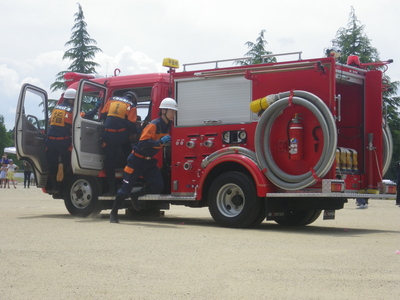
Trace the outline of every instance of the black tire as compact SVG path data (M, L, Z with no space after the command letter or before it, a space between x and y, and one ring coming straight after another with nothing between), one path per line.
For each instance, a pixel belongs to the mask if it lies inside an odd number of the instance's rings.
M275 222L281 225L286 226L304 226L312 223L317 220L321 213L321 210L303 210L299 211L290 211L289 214L286 219L279 220L275 220Z
M91 215L96 215L100 213L102 209L101 203L98 198L99 192L99 186L98 182L95 178L87 176L78 175L74 175L67 183L67 188L64 194L64 202L67 209L70 214L77 217L87 217Z
M261 223L260 217L262 216L262 198L258 197L254 181L247 175L239 172L231 171L223 174L217 177L211 185L208 196L208 200L209 210L212 217L218 224L225 227L238 228L244 228L253 226L257 223Z
M263 200L262 203L262 205L259 214L255 220L250 226L251 227L256 227L260 225L266 218L266 212Z

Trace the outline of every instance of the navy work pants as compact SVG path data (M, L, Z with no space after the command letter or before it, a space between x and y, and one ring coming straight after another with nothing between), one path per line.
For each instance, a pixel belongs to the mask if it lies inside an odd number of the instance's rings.
M146 183L146 190L148 193L159 194L164 189L164 185L162 176L160 170L157 165L157 160L153 159L147 160L143 158L140 158L131 153L127 160L127 165L124 170L123 177L123 183L122 187L118 190L117 197L121 199L125 199L128 198L135 183L139 177L143 176Z
M71 150L70 152L71 144L71 138L60 140L46 139L47 152L47 156L49 167L50 174L57 174L58 165L61 161L65 168L69 167L71 163Z
M104 151L105 156L104 161L104 166L108 182L115 182L115 170L118 158L118 155L121 155L121 153L128 155L131 149L130 144L129 137L130 133L126 130L121 132L109 132L105 131L103 135L103 141L105 142Z

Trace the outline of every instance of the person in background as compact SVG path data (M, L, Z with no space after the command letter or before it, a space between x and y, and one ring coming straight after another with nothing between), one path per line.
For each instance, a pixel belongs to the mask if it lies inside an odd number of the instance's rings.
M4 162L2 162L0 168L0 178L1 182L0 184L0 188L6 188L6 184L7 180L6 178L7 174L7 165L9 165Z
M30 187L30 179L32 171L32 167L30 163L28 161L24 161L23 163L24 169L24 188L28 187L29 189Z
M7 168L7 176L6 176L8 188L10 188L9 184L11 180L15 189L16 188L14 174L15 170L19 169L18 168L18 166L14 164L12 159L10 159Z
M356 209L367 209L368 207L368 199L366 198L358 198L356 201L356 205L357 205Z
M9 160L6 153L4 153L1 160L1 164L5 163L7 166L9 164Z
M128 153L131 149L130 138L132 134L136 133L137 107L137 95L132 91L126 91L122 97L114 96L107 101L100 114L100 119L104 120L105 127L103 135L104 159L104 163L108 188L108 192L104 196L115 196L116 192L115 177L115 169L118 155L120 155L118 150L122 149L124 153Z
M36 184L35 179L34 173L32 173L30 177L30 185L34 186Z
M70 165L72 145L71 147L72 127L72 119L73 107L76 94L76 89L67 89L63 96L63 102L54 107L50 120L50 124L46 141L47 150L46 152L49 165L49 177L51 185L51 188L56 194L59 189L59 182L63 181L64 177L64 167L65 167Z
M162 192L164 185L161 172L157 165L157 159L153 158L163 146L171 141L171 137L169 132L175 118L176 112L178 110L176 101L171 98L164 98L160 104L159 109L159 118L152 121L143 129L139 142L133 146L133 149L127 160L127 165L124 169L123 176L123 185L118 191L110 215L110 223L119 223L118 218L118 210L122 205L125 199L129 197L132 189L137 179L142 175L147 185L139 192L132 196L132 203L135 210L140 210L137 199L141 195L148 193L156 194Z

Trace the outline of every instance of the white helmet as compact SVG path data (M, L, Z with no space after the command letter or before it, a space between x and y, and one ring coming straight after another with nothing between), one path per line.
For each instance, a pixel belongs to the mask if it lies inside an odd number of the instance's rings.
M65 92L63 97L65 98L63 99L75 99L76 94L76 90L74 89L70 89L72 88L68 89Z
M178 111L177 104L175 100L171 98L164 98L161 102L159 108L160 109L171 109L173 110Z

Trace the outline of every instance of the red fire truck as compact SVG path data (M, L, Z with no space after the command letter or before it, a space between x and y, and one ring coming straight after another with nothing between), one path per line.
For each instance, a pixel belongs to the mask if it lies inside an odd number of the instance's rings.
M383 111L382 92L385 88L382 71L377 66L385 67L391 61L357 66L338 64L333 57L302 59L299 51L294 60L281 62L239 66L228 60L183 65L183 71L177 73L178 61L170 59L163 60L170 71L163 73L119 76L117 68L112 77L98 78L88 74L69 73L65 74L66 84L78 90L74 106L71 166L66 172L61 194L52 196L63 200L70 215L85 217L111 208L113 197L103 196L108 190L103 168L102 135L104 126L98 118L86 119L80 115L86 104L100 97L104 103L113 96L120 96L130 89L138 95L138 113L141 119L137 126L158 117L158 106L165 97L172 97L177 100L179 110L171 133L172 141L157 157L167 188L160 194L150 194L139 197L142 214L169 209L170 205L183 205L191 207L208 207L212 218L223 227L245 227L256 226L266 219L285 225L306 225L315 221L324 210L323 219L334 219L336 210L342 209L349 199L366 198L390 199L396 192L396 184L382 180L391 160L393 141ZM48 123L48 99L45 90L26 83L22 88L17 108L15 132L17 156L32 163L38 187L49 193L46 189L48 170L44 144ZM119 184L128 153L121 153L116 175ZM128 211L133 211L131 202L127 198L125 205ZM139 181L134 189L146 184ZM231 65L221 68L222 63Z

